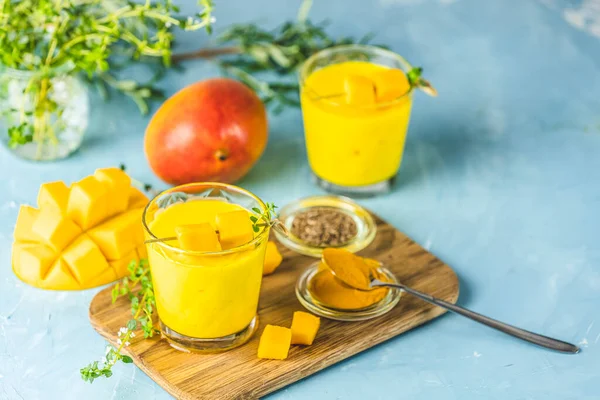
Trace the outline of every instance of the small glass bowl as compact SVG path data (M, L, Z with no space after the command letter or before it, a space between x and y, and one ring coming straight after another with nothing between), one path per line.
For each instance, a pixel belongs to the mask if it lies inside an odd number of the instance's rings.
M273 230L279 242L291 250L301 254L313 257L320 258L324 249L331 246L314 246L310 245L291 233L291 228L293 220L298 214L313 208L328 208L342 212L352 218L357 228L357 234L347 243L341 246L335 246L338 248L345 249L353 253L360 251L369 245L375 239L377 228L375 222L368 211L350 199L342 196L324 195L326 196L315 196L299 199L286 205L280 210L278 218L289 232L287 236L277 230Z
M320 302L312 296L308 288L311 280L319 270L319 262L316 262L307 268L298 279L295 290L297 298L304 307L311 312L322 317L334 320L343 321L359 321L371 319L382 315L388 312L399 302L401 295L401 290L389 289L386 295L379 301L368 307L354 310L340 309L330 307ZM392 272L382 266L377 271L385 276L390 283L399 283Z

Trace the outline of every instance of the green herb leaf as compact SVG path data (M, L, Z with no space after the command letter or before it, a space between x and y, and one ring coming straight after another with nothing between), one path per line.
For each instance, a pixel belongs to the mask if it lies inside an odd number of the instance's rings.
M10 111L12 120L19 121L8 127L9 146L16 147L31 142L57 142L55 131L66 123L62 119L65 105L54 102L55 78L61 75L82 76L100 92L103 97L109 97L108 88L118 91L130 97L138 106L142 114L149 111L148 102L161 94L153 85L170 65L175 28L190 31L206 28L209 32L214 19L212 13L214 6L212 0L199 0L200 12L186 19L177 16L178 10L171 0L142 1L116 0L107 1L95 0L84 1L28 0L5 0L0 2L0 63L8 68L34 72L25 86L24 98L17 111ZM130 79L118 79L120 70L131 64L142 64L154 71L154 78L143 83Z
M133 363L132 358L122 353L123 349L135 335L134 331L140 324L145 337L151 337L158 333L153 326L152 318L155 307L155 299L150 271L147 260L134 260L127 266L131 276L124 278L116 284L111 293L114 299L126 293L130 299L133 318L127 322L126 327L121 328L118 333L118 347L108 346L102 362L95 361L80 370L81 378L85 381L92 383L96 378L112 376L112 367L119 361L126 363Z

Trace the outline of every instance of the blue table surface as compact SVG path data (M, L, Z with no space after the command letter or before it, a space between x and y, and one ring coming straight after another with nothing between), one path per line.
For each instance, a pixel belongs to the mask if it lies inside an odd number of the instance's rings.
M579 344L583 350L579 355L561 355L523 343L454 315L449 314L270 395L274 399L354 399L377 398L433 399L599 399L600 391L600 105L600 2L596 0L483 1L475 0L333 0L316 2L311 14L314 20L331 19L330 31L336 35L378 33L376 38L424 69L441 94L436 100L417 93L399 182L391 194L361 202L452 266L460 277L462 305L522 327ZM88 322L88 304L99 289L76 292L41 291L23 284L13 275L10 265L11 237L19 203L34 203L41 182L61 179L72 183L97 168L125 163L135 177L164 188L148 167L142 148L144 130L149 118L140 116L132 102L117 97L107 104L93 94L91 122L82 149L64 161L39 165L17 159L2 147L0 154L0 399L166 399L171 397L135 366L119 364L112 379L100 379L91 385L79 379L79 368L102 355L105 343ZM294 109L270 118L270 140L263 158L240 185L279 205L321 191L310 183L300 111ZM257 21L269 27L295 15L298 2L218 0L216 32L235 22ZM211 62L188 62L186 71L170 73L160 84L170 94L192 82L219 74ZM213 40L198 32L179 35L178 50L188 50L210 45ZM181 2L185 13L194 9L194 1Z

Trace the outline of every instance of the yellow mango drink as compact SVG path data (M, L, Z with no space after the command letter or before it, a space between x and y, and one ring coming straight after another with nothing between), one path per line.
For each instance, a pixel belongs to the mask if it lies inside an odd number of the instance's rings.
M389 51L369 46L338 46L319 52L306 61L300 73L301 100L308 160L317 182L327 190L349 194L372 194L388 190L400 166L410 117L412 102L412 90L405 73L412 68L403 58Z
M261 227L257 233L253 231L250 218L253 214L251 208L266 209L262 201L250 193L234 186L214 183L201 183L180 186L166 191L150 202L144 213L144 223L147 241L165 238L170 240L147 242L147 249L161 331L173 347L184 350L201 351L212 351L225 350L242 344L250 338L257 326L257 309L269 228Z

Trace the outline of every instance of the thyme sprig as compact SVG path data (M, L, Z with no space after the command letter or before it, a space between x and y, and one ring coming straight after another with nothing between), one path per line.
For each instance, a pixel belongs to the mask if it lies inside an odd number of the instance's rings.
M129 346L131 340L136 336L135 332L139 325L142 330L144 338L148 338L159 332L153 326L153 315L155 308L155 300L150 269L147 260L134 260L127 266L130 274L114 286L111 292L112 301L113 305L119 297L125 296L130 300L132 317L127 323L125 327L121 327L118 332L117 346L107 345L104 357L99 361L92 362L80 370L80 375L83 380L91 383L99 377L112 377L112 368L120 361L127 364L133 362L131 357L123 353L124 348Z
M258 208L252 208L252 211L258 215L249 216L252 223L252 228L255 233L259 232L261 227L269 226L273 226L276 222L274 218L276 214L275 210L278 208L274 203L267 202L265 205L266 206L264 211L262 211Z
M304 61L318 51L334 46L348 44L365 44L371 41L373 35L369 34L357 39L350 37L335 38L326 32L328 22L313 23L308 17L312 4L312 0L303 0L300 7L296 20L285 22L273 30L263 28L255 23L233 25L219 36L218 43L224 47L213 49L203 49L196 52L174 55L174 61L179 61L196 58L208 58L219 57L218 63L224 74L237 78L256 91L266 105L270 105L276 114L286 107L299 107L299 89L296 76L297 71Z

